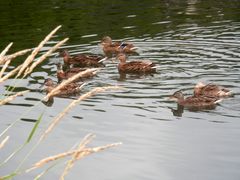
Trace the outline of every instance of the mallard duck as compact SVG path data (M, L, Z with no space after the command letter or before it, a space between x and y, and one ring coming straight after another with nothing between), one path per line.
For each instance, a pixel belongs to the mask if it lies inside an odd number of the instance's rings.
M140 60L136 61L126 62L126 55L122 53L120 53L117 57L118 60L120 61L118 65L118 71L121 73L155 73L156 71L156 65L152 62L149 60Z
M184 98L182 91L177 91L172 95L171 94L170 99L175 101L180 105L189 108L206 108L213 107L218 103L222 100L221 99L212 97L201 96L195 97L197 96L192 96L185 98Z
M207 84L207 85L201 82L199 82L199 84L198 82L194 88L194 95L197 96L203 96L201 95L212 97L225 97L232 96L232 92L229 90L225 88L211 83Z
M103 63L99 62L99 61L103 59L103 56L95 55L78 54L73 56L70 56L69 52L66 50L64 50L59 53L59 54L62 58L63 56L64 64L66 65L70 65L72 64L82 68L87 67L103 67L104 65Z
M80 84L76 83L70 83L60 89L58 94L55 96L65 96L74 95L79 93L81 89L84 84L85 83ZM47 78L44 82L44 84L46 87L46 89L45 89L47 93L49 93L55 88L59 85L55 83L54 82L51 78Z
M61 81L69 78L75 75L80 72L82 72L86 70L86 68L78 68L76 67L70 68L65 71L63 71L62 65L63 64L59 63L57 65L57 77L59 82L61 82ZM76 80L78 81L82 80L81 81L94 77L96 74L96 72L90 72L86 74L84 74L80 79Z
M124 42L112 42L112 41L111 37L107 36L106 36L102 38L101 43L102 44L104 53L108 56L110 54L117 54L121 52L126 53L135 53L137 48L138 47L134 47L134 45L130 43Z

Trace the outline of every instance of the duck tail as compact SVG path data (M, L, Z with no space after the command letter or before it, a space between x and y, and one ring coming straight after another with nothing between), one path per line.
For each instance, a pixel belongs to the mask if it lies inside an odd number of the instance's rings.
M232 96L233 96L233 92L228 90L229 91L224 90L226 91L223 90L219 91L218 95L221 97Z
M134 47L130 48L130 50L136 50L140 48L137 47Z
M161 67L159 66L153 66L150 68L155 69L159 69Z
M233 92L231 91L229 91L224 93L226 94L224 95L229 96L233 96Z
M234 96L233 91L229 91L225 94L228 96L233 97Z
M216 104L220 103L223 99L219 99L215 101L214 104Z
M102 58L102 59L98 61L100 63L108 59L108 57L106 57Z
M99 70L95 70L97 71L94 71L93 70L92 75L96 75L97 74Z

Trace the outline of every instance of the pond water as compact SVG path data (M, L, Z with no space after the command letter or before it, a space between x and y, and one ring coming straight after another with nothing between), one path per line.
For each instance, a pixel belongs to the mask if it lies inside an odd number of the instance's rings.
M240 95L239 91L240 87L240 1L210 1L191 0L181 1L175 0L163 1L151 0L109 1L103 2L95 0L87 1L65 0L40 1L0 1L0 35L1 39L0 46L1 51L10 42L15 42L10 53L21 49L34 47L55 27L61 24L63 27L45 47L41 53L45 52L50 46L66 37L71 38L63 48L67 48L71 54L80 53L86 53L103 54L101 48L98 44L104 35L109 35L115 40L123 40L132 42L137 46L139 55L130 56L129 59L149 59L159 66L157 73L151 76L137 76L129 75L122 77L118 74L117 61L105 61L106 67L101 69L97 77L87 82L84 92L98 86L115 85L123 86L125 90L113 91L99 94L81 103L71 110L43 143L39 146L22 167L26 168L42 158L68 150L88 133L94 133L96 137L90 146L104 145L115 142L123 142L121 146L89 156L78 162L65 179L120 179L143 180L147 179L156 180L160 179L169 180L176 179L187 180L198 179L211 180L240 179ZM56 63L63 61L60 57L53 55L34 71L30 76L25 79L17 81L16 91L30 88L31 92L0 108L1 118L0 133L15 120L21 118L19 122L9 131L10 141L1 151L0 161L3 161L15 149L24 142L39 115L44 112L39 132L47 126L51 120L69 104L74 97L68 98L55 98L52 106L48 107L39 102L45 95L38 90L45 78L51 77L56 81ZM191 95L195 84L200 81L210 83L216 83L230 89L234 92L234 97L227 98L214 109L194 112L186 109L177 109L176 103L169 101L168 97L177 90L182 90L185 95ZM31 143L6 164L0 168L0 175L11 173L27 153L34 143ZM43 179L57 179L62 172L64 164L60 164L57 168L51 169ZM41 170L36 171L16 177L16 179L33 179ZM0 86L1 94L5 91L8 86L14 83L10 80ZM17 66L23 59L15 59L10 68Z

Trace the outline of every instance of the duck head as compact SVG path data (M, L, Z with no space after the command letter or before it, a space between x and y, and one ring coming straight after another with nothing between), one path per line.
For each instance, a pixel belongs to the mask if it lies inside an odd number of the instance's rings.
M112 44L112 40L111 37L107 36L104 36L101 41L101 44L104 45L111 45Z
M126 61L126 55L123 53L119 53L117 56L117 58L121 63L125 63Z
M63 50L59 52L59 56L63 57L64 63L66 63L67 64L70 58L70 55L68 51L67 50Z
M66 50L62 50L59 52L59 56L63 57L68 56L70 56L69 52Z
M184 100L184 96L182 92L183 91L176 91L174 94L169 97L169 99L177 102L182 101Z

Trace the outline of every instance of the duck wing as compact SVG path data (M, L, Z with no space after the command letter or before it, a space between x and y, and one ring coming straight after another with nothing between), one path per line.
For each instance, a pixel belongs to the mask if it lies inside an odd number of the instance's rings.
M153 63L150 61L134 61L127 63L123 65L123 69L130 72L144 72L149 71L153 68L151 67L154 67Z
M60 90L60 94L74 94L80 92L81 86L81 84L74 83L70 83L68 84L62 88Z
M123 42L118 46L123 49L126 48L133 48L134 47L133 44L125 42Z
M80 54L73 56L70 58L74 61L79 61L92 60L99 59L100 61L101 57L100 56L94 55L83 54Z
M217 103L219 99L217 98L202 96L197 97L191 96L192 97L188 97L184 100L184 104L188 106L194 106L198 107L209 106L213 105Z
M216 91L220 90L220 87L217 85L211 83L207 84L204 88L203 86L203 91Z
M72 68L67 70L66 72L67 74L70 73L78 73L83 71L87 69L85 68L80 68L74 67Z
M148 60L142 60L144 61L139 61L146 65L153 67L156 66L152 61Z
M86 55L86 59L98 62L99 61L103 58L103 56L97 55Z
M82 55L75 56L71 58L70 63L70 64L74 64L78 66L83 68L86 67L102 67L103 65L103 63L97 62L102 59L101 57L92 55L88 55L80 54Z
M123 43L120 41L116 41L111 44L111 45L115 47L117 47L121 45Z
M202 92L203 95L211 96L215 97L213 96L227 96L231 95L231 94L230 90L227 89L221 86L219 86L211 83L209 84L208 84L203 88L201 92Z

